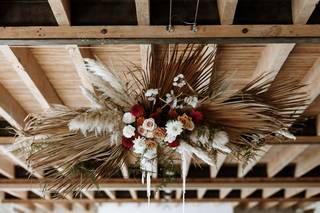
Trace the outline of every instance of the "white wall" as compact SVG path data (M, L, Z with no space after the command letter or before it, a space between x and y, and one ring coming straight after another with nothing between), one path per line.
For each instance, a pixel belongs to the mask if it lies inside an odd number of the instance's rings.
M129 204L111 204L106 203L98 206L98 213L178 213L182 212L182 204L163 203L153 204L151 203L149 209L146 203L142 204L137 204L133 203ZM185 207L185 213L210 213L208 212L217 213L233 213L233 207L228 204L206 203L197 203L199 204L191 203L187 203Z

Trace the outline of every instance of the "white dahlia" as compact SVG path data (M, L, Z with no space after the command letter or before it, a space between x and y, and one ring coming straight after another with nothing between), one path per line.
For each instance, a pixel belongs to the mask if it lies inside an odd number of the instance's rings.
M183 123L179 121L175 120L171 120L166 123L166 129L165 127L167 134L171 137L175 137L181 134L183 130Z

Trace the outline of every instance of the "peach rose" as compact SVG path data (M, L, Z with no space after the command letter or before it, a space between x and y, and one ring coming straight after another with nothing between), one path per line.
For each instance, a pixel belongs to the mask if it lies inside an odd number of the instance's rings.
M154 132L154 137L160 139L164 139L166 135L166 133L165 129L159 127L155 129Z
M183 116L178 116L178 121L180 121L183 125L184 128L191 131L194 129L194 124L191 117L190 117L185 114L181 115Z
M148 140L147 139L145 143L149 149L153 149L156 148L157 144L157 142L153 140L149 139Z

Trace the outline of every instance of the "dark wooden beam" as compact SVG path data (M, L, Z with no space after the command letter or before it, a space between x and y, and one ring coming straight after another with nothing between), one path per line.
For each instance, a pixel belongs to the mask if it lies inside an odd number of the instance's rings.
M206 189L235 188L239 189L250 188L297 188L301 187L306 188L320 188L320 177L311 177L289 178L278 177L276 178L207 178L189 178L187 182L187 190ZM113 190L126 191L130 189L137 190L145 190L145 185L141 184L135 179L103 179L98 182L99 186L99 189L93 188L88 190L105 190L103 189ZM32 179L0 179L0 190L25 191L31 189L42 189L41 184L49 180L44 179L40 180ZM181 189L182 182L179 178L171 182L166 184L163 188L170 189ZM161 179L153 179L152 182L153 182L152 187L156 187L163 182Z
M189 26L175 26L175 30L171 32L166 31L165 26L145 26L140 25L136 26L68 26L46 27L0 27L0 44L15 45L34 45L57 44L73 44L84 45L112 44L137 43L141 44L158 43L261 43L320 43L320 25L205 25L199 26L197 32L192 32Z
M30 199L26 200L14 199L6 199L2 200L2 203L26 204L29 203L55 203L53 204L62 203L73 203L73 202L85 204L88 203L115 203L113 202L120 203L147 203L146 199L141 198L136 200L132 199L121 198L114 200L106 198L106 199L101 198L97 198L93 200L83 199L75 199L71 201L64 199L45 200L39 199ZM315 197L313 198L285 198L287 199L281 198L268 198L264 199L262 198L226 198L222 199L218 198L206 198L200 199L194 198L190 198L186 200L188 203L207 202L263 202L315 202L320 201L320 197ZM179 198L166 201L173 203L180 203L182 202ZM152 199L152 203L163 202L162 200L158 200Z

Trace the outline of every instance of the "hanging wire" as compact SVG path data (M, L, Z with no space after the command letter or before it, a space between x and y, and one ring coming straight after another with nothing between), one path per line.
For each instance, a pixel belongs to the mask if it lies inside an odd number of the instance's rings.
M199 1L201 0L197 0L196 9L195 11L194 22L193 22L191 30L194 32L197 32L198 31L197 26L197 20L199 5Z
M169 23L167 27L167 31L170 32L172 32L174 29L172 25L172 1L174 0L170 0L169 16Z

